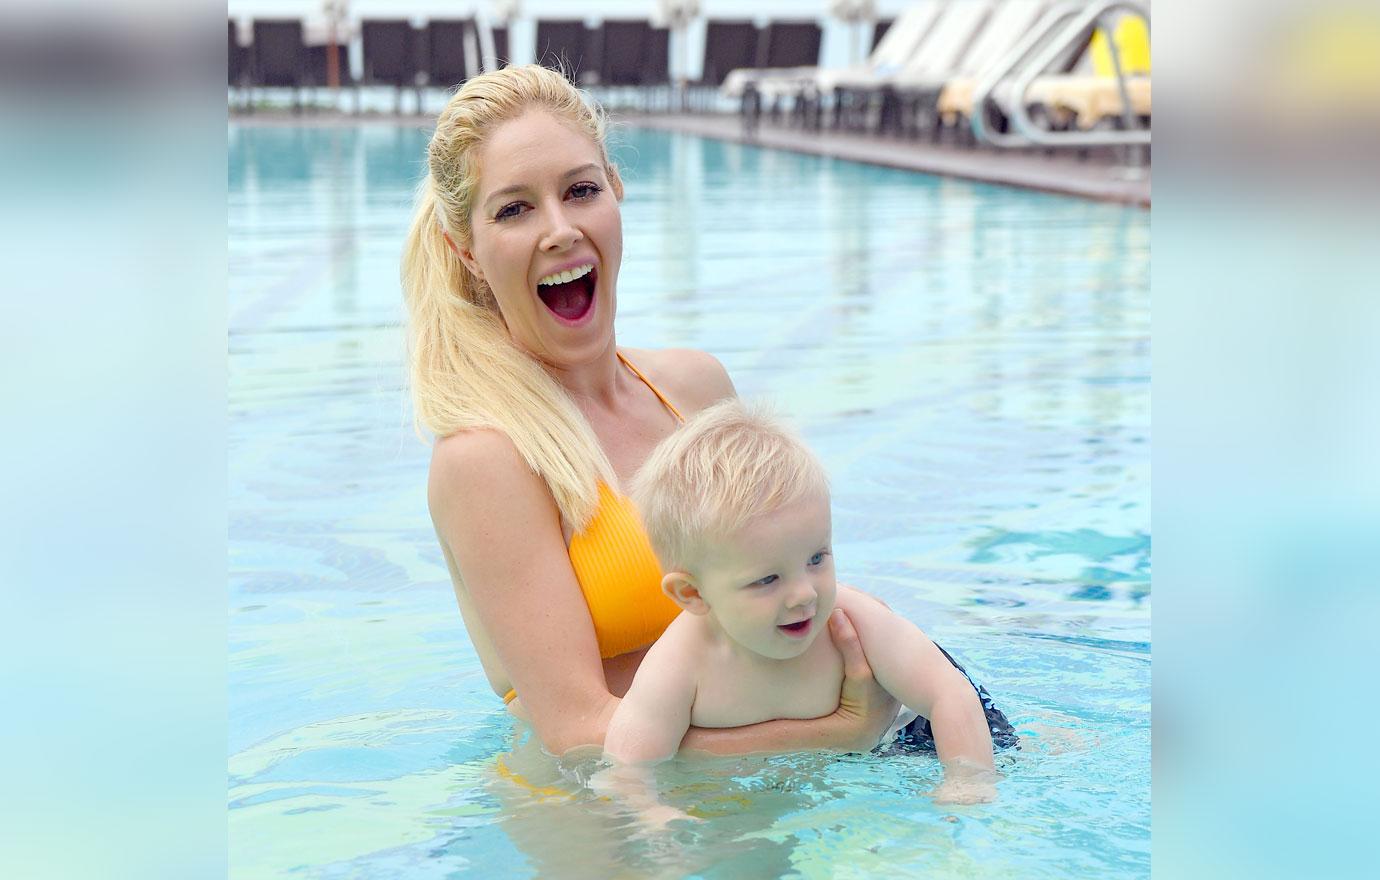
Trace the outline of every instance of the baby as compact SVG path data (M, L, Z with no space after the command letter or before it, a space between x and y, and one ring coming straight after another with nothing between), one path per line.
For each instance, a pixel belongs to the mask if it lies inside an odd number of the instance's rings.
M819 637L836 607L848 613L877 682L905 705L891 730L902 747L934 749L945 768L945 781L935 793L940 800L972 802L994 798L993 743L1015 745L1015 734L1006 718L954 660L915 626L866 594L836 584L832 552L829 488L822 466L798 439L768 417L731 400L707 408L659 446L638 473L630 489L664 573L662 589L684 610L650 649L606 730L605 758L626 769L672 757L689 727L736 727L779 718L806 719L832 714L838 704L843 676L843 659L829 637Z

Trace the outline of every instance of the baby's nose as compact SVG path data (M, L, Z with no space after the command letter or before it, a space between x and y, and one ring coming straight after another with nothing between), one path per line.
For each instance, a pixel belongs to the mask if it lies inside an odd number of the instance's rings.
M807 606L813 603L817 597L817 592L808 578L801 578L796 580L792 586L791 599L792 607L800 607Z

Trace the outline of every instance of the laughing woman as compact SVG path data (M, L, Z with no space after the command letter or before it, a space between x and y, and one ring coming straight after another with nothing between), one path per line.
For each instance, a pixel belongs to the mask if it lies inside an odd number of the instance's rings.
M616 346L617 285L622 254L621 180L606 151L603 117L559 74L536 65L499 70L468 81L440 114L403 259L403 284L408 311L412 390L417 420L435 439L429 479L429 506L466 626L495 694L529 722L552 753L602 743L607 723L643 657L679 609L660 592L660 573L635 511L620 491L649 454L683 419L735 392L727 373L711 355L689 350L649 351ZM850 622L839 613L830 628L849 670L835 714L807 721L773 721L742 728L690 731L681 747L727 754L807 748L870 749L896 713L896 705L874 682Z

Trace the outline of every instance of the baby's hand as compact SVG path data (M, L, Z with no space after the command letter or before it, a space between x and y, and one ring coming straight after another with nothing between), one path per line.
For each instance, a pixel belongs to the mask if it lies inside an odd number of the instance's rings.
M936 804L966 804L989 803L995 801L997 796L996 782L1000 775L994 770L973 766L965 762L959 761L946 766L944 780L930 793Z
M654 777L650 768L643 766L614 764L597 772L590 777L589 786L593 791L625 806L631 814L637 828L643 831L658 832L665 830L670 823L675 821L696 822L702 821L678 809L661 803L657 797Z
M658 805L641 809L638 815L638 824L646 830L661 831L675 821L698 823L704 821L676 808L665 805Z

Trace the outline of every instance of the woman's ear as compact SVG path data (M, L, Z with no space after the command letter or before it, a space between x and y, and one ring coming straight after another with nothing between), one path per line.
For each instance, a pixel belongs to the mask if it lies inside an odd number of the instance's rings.
M664 593L683 609L691 613L701 615L707 614L710 609L699 590L692 576L685 572L674 571L664 574L662 581L662 588Z
M446 230L442 227L442 235L448 246L457 256L468 271L479 281L484 281L483 273L470 249L458 246Z

